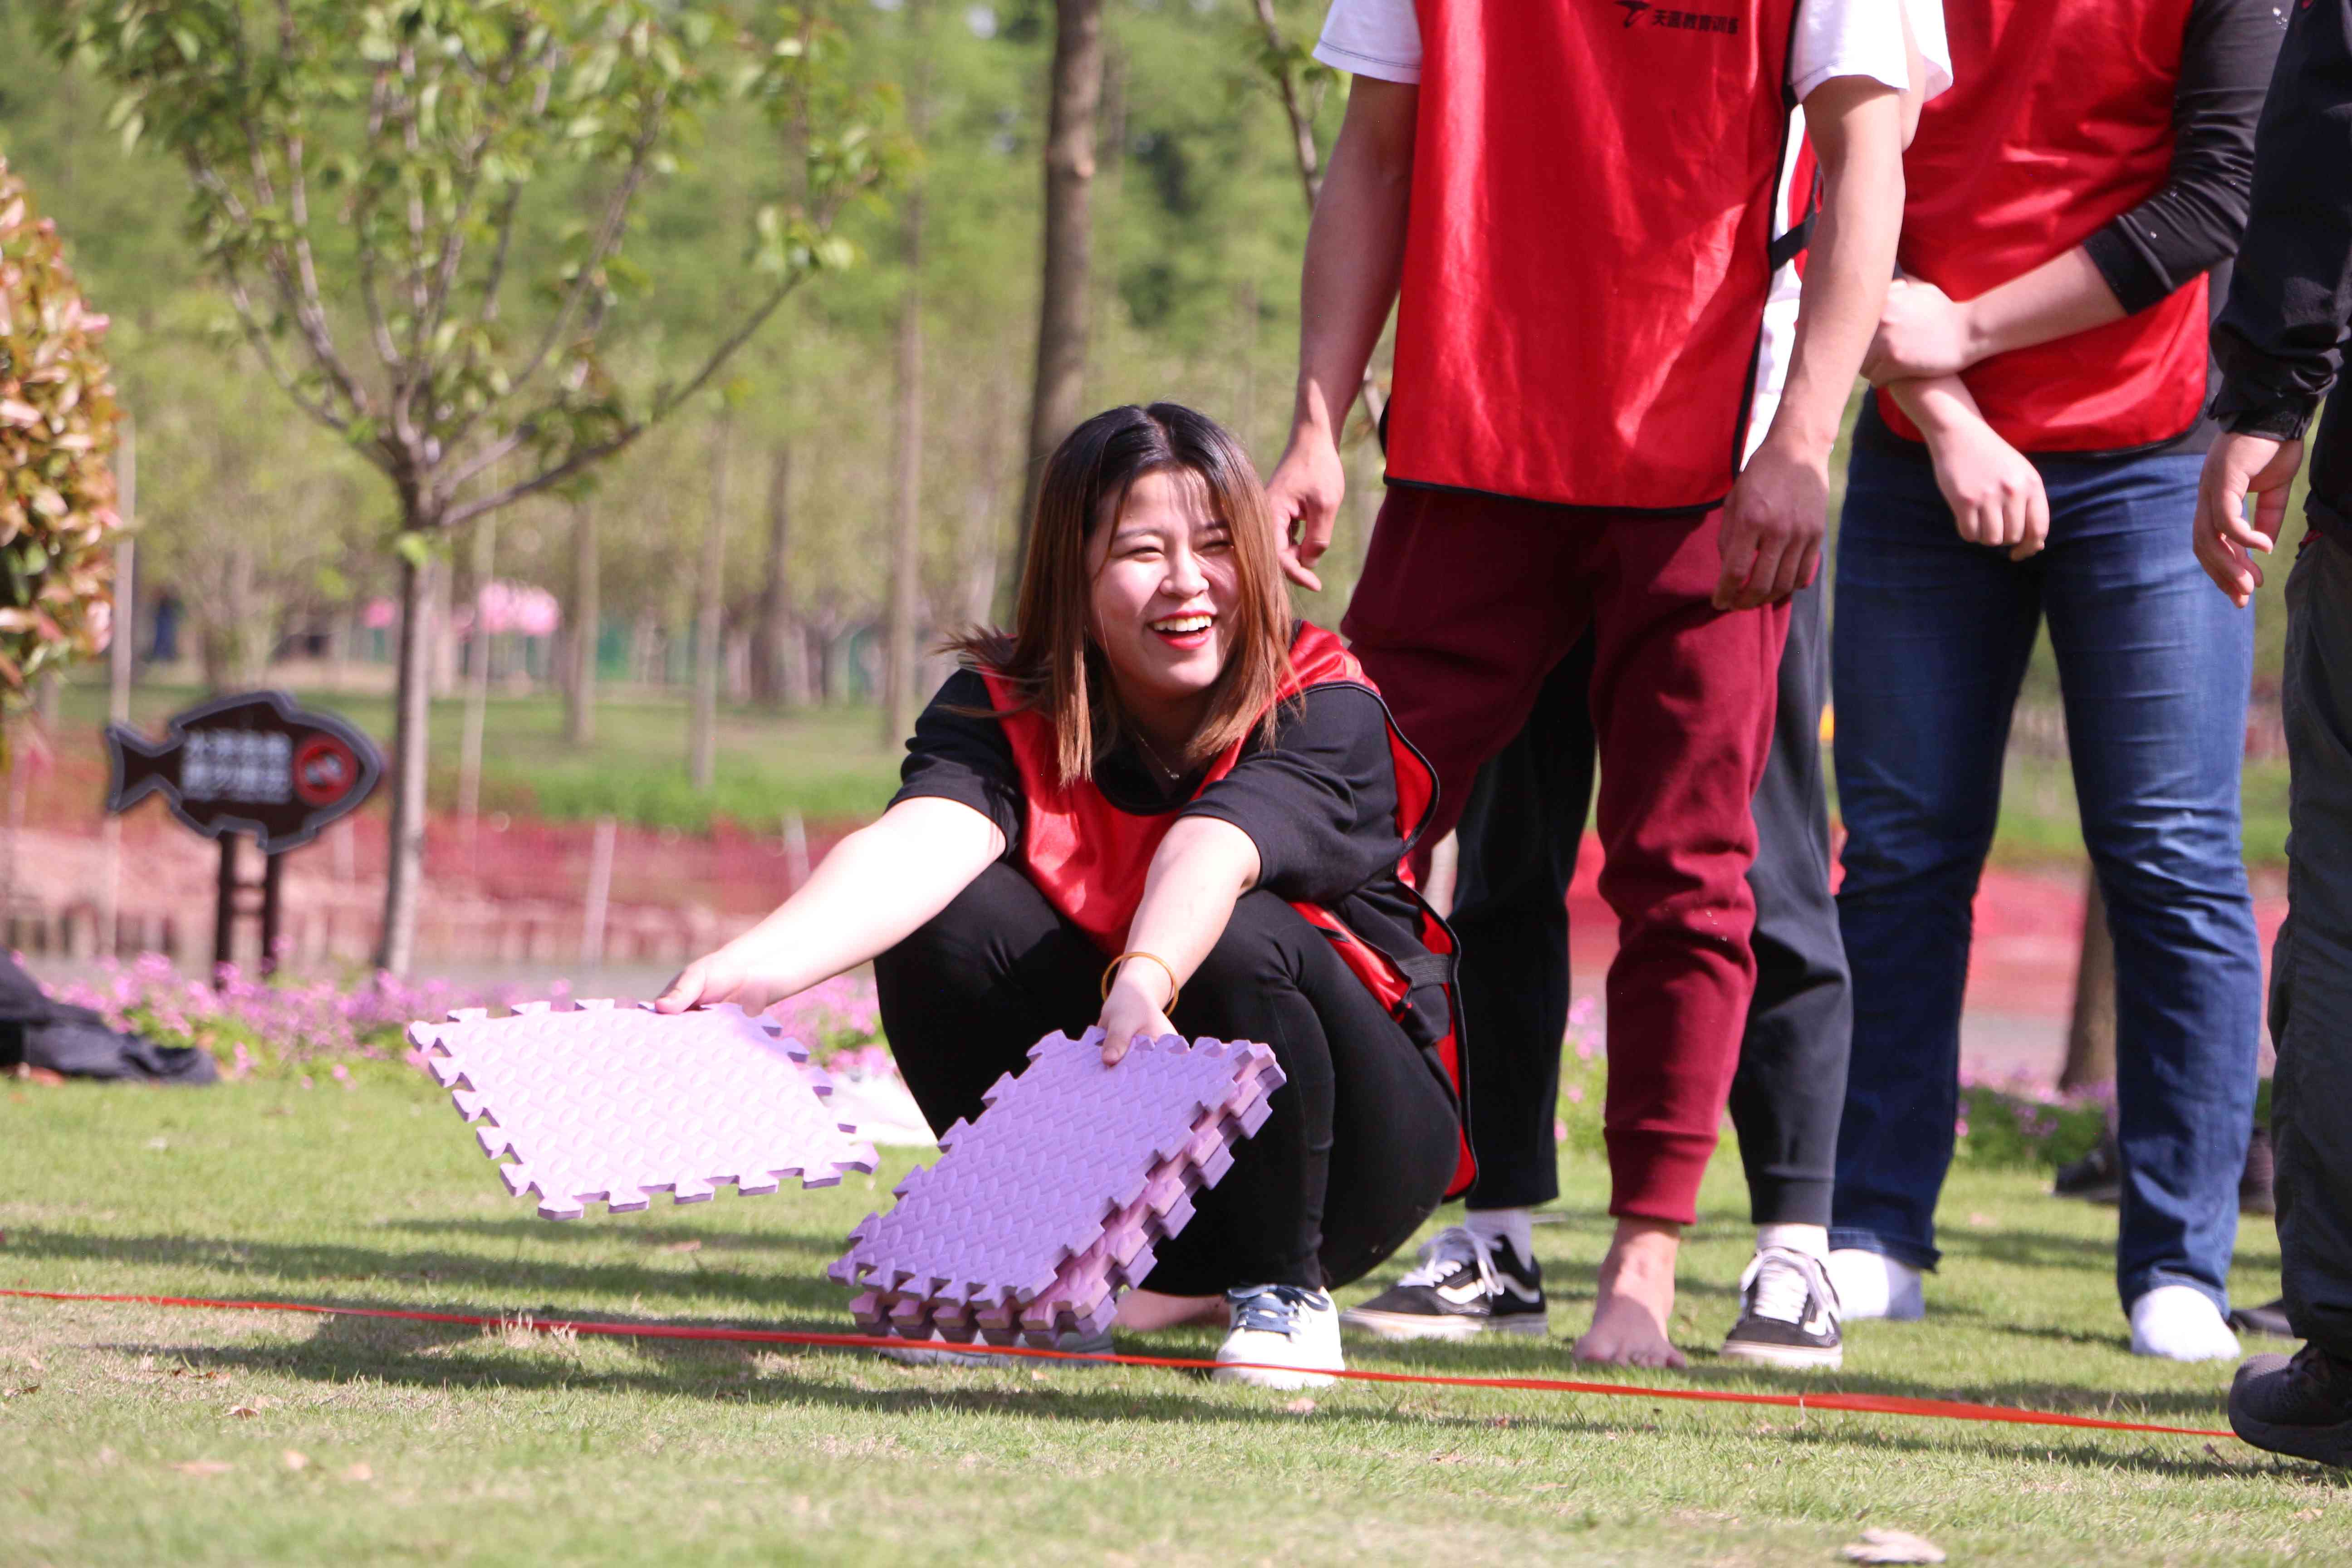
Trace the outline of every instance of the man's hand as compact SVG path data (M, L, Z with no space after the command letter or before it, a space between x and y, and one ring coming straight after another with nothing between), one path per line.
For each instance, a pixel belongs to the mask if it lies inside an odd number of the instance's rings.
M1956 303L1936 285L1897 279L1890 286L1881 321L1864 362L1863 374L1874 386L1899 380L1957 374L1976 363L1979 357L1967 306Z
M1313 567L1328 548L1346 487L1344 467L1331 432L1318 425L1295 425L1289 444L1268 482L1267 493L1283 572L1290 581L1312 592L1323 586Z
M2271 552L2284 520L2290 485L2303 459L2303 444L2247 433L2227 433L2209 450L2201 476L2192 532L2195 554L2217 586L2242 609L2264 579L2254 554ZM2250 492L2256 498L2255 513L2251 524L2243 515L2243 502Z
M1959 537L1972 543L2009 549L2011 561L2022 561L2044 549L2051 521L2045 487L2037 469L2025 457L1979 418L1955 422L1930 434L1929 444L1937 483L1951 510Z
M1769 437L1743 470L1724 506L1718 531L1723 572L1711 600L1717 610L1749 609L1782 601L1815 580L1826 522L1829 489L1826 459L1804 457Z

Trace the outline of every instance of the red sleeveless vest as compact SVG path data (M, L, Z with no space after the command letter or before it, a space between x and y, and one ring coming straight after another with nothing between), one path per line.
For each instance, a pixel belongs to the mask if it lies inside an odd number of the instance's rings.
M1172 810L1146 816L1121 811L1090 781L1066 788L1059 784L1054 728L1044 713L1019 710L1019 693L994 669L980 669L1010 743L1025 800L1021 849L1024 870L1056 910L1086 932L1107 956L1122 952L1152 858L1180 814ZM1294 901L1292 907L1329 939L1351 973L1401 1021L1408 1016L1410 993L1427 977L1408 972L1416 965L1372 947L1327 907ZM1277 705L1318 686L1353 683L1377 694L1377 688L1334 633L1302 622L1291 647L1292 675L1277 697ZM1409 849L1435 802L1436 775L1390 720L1389 739L1397 780L1399 832ZM1431 1047L1460 1105L1463 1083L1459 1020L1449 962L1445 964L1445 1025ZM1419 911L1417 936L1429 953L1448 962L1455 951L1451 931L1403 877L1403 886ZM1449 1197L1465 1192L1475 1172L1465 1133ZM1238 742L1211 763L1201 787L1227 776L1240 757Z
M1798 0L1416 0L1423 54L1388 450L1390 479L1585 507L1666 510L1712 506L1727 494L1738 467L1770 274L1775 212L1785 212L1790 109L1786 69Z
M2068 250L2155 192L2167 179L2172 154L2174 99L2191 0L1969 0L1946 9L1956 85L1927 106L1906 163L1908 191L1899 256L1906 273L1936 283L1957 300L1969 300ZM2151 309L2071 337L1994 356L1963 376L1992 427L2021 451L2112 451L2178 437L2198 421L2207 386L2208 282L2201 276ZM1920 433L1882 392L1878 409L1896 434L1916 440Z

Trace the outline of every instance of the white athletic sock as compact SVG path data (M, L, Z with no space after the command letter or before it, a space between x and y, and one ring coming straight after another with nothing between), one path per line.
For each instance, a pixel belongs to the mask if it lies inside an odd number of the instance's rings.
M1828 1260L1829 1278L1840 1299L1840 1318L1846 1322L1874 1318L1901 1321L1916 1321L1924 1316L1922 1270L1881 1254L1868 1250L1842 1248L1832 1251Z
M1508 1241L1517 1259L1523 1262L1532 1259L1532 1211L1527 1207L1467 1211L1464 1225L1471 1233L1491 1243L1498 1240Z
M2188 1362L2234 1359L2241 1354L2241 1345L2220 1311L2203 1293L2185 1285L2162 1285L2150 1289L2130 1303L2131 1348L2136 1354Z
M1816 1225L1773 1223L1757 1226L1757 1247L1759 1252L1771 1247L1780 1247L1801 1253L1824 1264L1828 1261L1830 1251L1826 1226Z

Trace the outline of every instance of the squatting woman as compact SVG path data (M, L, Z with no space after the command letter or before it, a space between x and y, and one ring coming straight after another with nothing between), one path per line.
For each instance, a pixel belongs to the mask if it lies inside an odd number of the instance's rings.
M1333 635L1289 618L1263 491L1237 443L1191 409L1161 404L1108 410L1078 427L1052 458L1042 488L1013 632L962 638L963 663L919 719L898 794L882 818L844 840L801 890L751 931L686 967L659 1005L735 1001L751 1011L870 958L893 1055L933 1127L982 1113L982 1094L1045 1033L1098 1023L1112 1065L1137 1037L1171 1033L1267 1043L1286 1074L1268 1120L1121 1309L1121 1326L1142 1330L1221 1310L1231 1325L1218 1359L1286 1369L1225 1368L1220 1377L1288 1388L1326 1381L1341 1358L1330 1288L1359 1279L1406 1240L1445 1196L1461 1165L1450 936L1397 870L1434 793L1429 770L1395 731L1381 697Z

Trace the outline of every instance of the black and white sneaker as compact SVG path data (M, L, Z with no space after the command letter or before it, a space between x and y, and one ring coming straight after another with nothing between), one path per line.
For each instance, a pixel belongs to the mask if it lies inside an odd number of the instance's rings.
M1538 1266L1531 1259L1520 1259L1508 1241L1489 1242L1464 1226L1446 1229L1422 1248L1417 1265L1397 1285L1339 1316L1342 1326L1388 1339L1468 1339L1488 1330L1539 1336L1548 1332L1548 1317Z
M1822 1261L1801 1251L1774 1246L1758 1251L1740 1281L1742 1312L1720 1351L1724 1359L1791 1369L1835 1369L1843 1365L1838 1299Z

